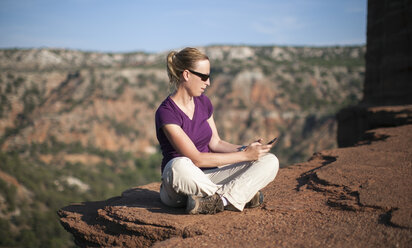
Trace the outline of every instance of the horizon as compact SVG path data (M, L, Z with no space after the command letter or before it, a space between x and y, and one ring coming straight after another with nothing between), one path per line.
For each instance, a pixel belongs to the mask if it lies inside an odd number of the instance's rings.
M40 0L36 1L24 0L19 1L3 0L0 5L0 49L39 49L43 48L77 50L91 52L114 53L127 53L134 52L157 53L185 47L234 46L248 46L257 47L268 46L311 47L360 46L366 44L366 14L367 0L350 0L346 1L330 0L312 0L308 1L294 0L286 2L278 0L259 0L252 3L245 0L232 0L221 2L213 0L207 4L185 0L172 2L161 0L156 2L145 0L139 1L125 0L114 4L107 0L70 0L63 2L57 2L50 0Z
M166 50L164 51L153 52L147 51L138 50L130 51L117 51L113 52L107 51L98 51L78 49L73 48L55 47L11 47L1 48L0 46L0 50L43 50L41 49L50 50L76 51L87 53L97 53L120 54L126 54L130 53L131 54L135 53L156 54L167 52ZM212 45L198 46L192 46L196 48L219 47L249 47L253 48L270 47L285 47L302 48L306 47L307 48L322 48L345 47L359 47L366 46L366 44L359 44L337 45L327 45L323 46L319 45L319 46L314 45L310 46L300 45L275 45L277 44L269 45L271 44L265 45L255 45L241 44L237 45L229 44L210 44ZM171 49L172 50L177 50L185 48L183 46L179 48Z

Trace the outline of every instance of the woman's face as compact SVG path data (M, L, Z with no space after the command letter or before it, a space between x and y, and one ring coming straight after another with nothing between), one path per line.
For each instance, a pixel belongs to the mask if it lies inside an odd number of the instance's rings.
M185 86L190 95L195 96L200 96L210 84L210 78L207 78L204 82L201 77L201 75L195 75L198 73L205 75L209 75L210 73L210 64L209 60L202 60L197 62L195 68L194 68L191 73L188 69L187 71L188 75L187 76L188 80L185 82Z

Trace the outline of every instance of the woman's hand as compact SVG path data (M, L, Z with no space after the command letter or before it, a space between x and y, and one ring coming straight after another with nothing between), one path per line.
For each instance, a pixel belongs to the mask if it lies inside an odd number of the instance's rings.
M250 144L244 151L249 159L249 160L253 161L257 160L261 157L269 152L273 145L264 145L261 143L262 139L260 139Z

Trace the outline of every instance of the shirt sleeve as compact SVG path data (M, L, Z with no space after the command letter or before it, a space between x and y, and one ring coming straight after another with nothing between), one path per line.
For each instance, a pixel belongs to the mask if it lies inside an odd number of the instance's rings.
M159 129L163 127L164 125L169 124L175 124L180 126L182 125L182 121L176 113L169 107L164 106L160 106L156 112L155 119L156 124L156 128Z

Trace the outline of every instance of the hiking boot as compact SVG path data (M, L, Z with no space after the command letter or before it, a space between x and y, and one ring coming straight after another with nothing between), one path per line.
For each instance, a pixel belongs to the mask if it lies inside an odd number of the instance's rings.
M263 203L264 199L263 193L259 191L255 194L255 195L245 206L245 208L254 208L259 206Z
M221 198L218 194L214 194L214 195L204 197L200 197L192 195L189 195L188 197L186 209L186 213L191 214L214 214L218 212L224 211L224 207L223 202Z

